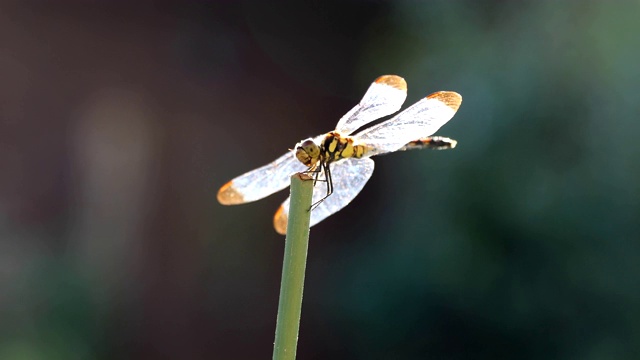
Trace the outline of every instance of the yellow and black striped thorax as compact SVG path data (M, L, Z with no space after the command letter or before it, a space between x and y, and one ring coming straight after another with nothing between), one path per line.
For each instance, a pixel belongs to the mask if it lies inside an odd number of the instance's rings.
M366 149L365 145L354 144L352 137L342 137L339 133L335 132L329 132L322 141L320 146L322 162L329 163L342 159L351 158L361 158L364 154Z

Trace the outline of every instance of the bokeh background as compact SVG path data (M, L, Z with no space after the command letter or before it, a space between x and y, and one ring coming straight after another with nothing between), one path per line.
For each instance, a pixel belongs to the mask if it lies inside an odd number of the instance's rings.
M301 139L331 130L339 118L359 101L372 80L383 74L401 74L409 84L407 105L434 91L455 90L465 99L456 117L438 133L460 141L454 151L414 151L380 157L372 180L347 208L312 229L298 354L300 359L639 359L640 355L640 7L639 1L467 1L322 2L135 2L2 2L0 13L0 359L262 359L271 357L284 242L272 229L272 217L287 191L248 205L227 208L216 203L216 190L231 178L273 160Z

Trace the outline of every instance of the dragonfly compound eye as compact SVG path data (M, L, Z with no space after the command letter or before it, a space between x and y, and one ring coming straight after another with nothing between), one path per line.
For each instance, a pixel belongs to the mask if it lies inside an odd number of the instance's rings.
M319 160L320 150L317 144L311 139L308 139L297 145L295 153L298 160L302 163L307 166L311 166Z

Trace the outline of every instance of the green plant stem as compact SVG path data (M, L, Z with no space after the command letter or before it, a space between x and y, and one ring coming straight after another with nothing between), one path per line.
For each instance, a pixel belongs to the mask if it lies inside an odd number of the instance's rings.
M306 174L296 174L291 177L291 196L286 235L282 277L273 355L273 360L295 359L296 353L303 293L309 235L310 209L313 192L313 179Z

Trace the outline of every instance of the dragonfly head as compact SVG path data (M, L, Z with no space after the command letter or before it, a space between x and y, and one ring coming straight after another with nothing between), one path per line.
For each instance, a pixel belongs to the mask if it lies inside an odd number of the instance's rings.
M299 161L305 165L310 167L318 162L320 155L320 148L313 140L309 138L296 145L295 152L296 157Z

